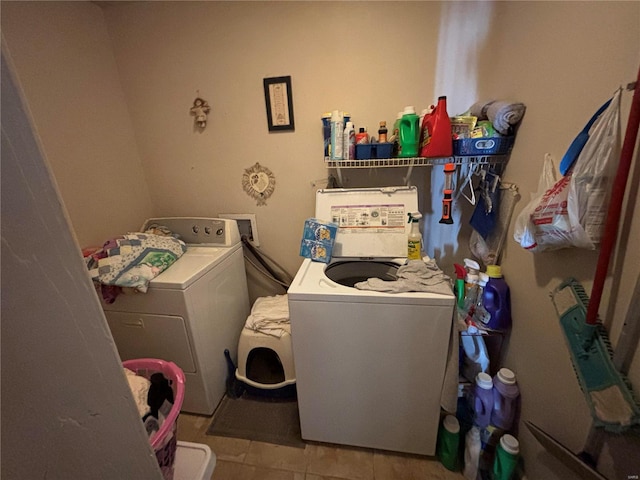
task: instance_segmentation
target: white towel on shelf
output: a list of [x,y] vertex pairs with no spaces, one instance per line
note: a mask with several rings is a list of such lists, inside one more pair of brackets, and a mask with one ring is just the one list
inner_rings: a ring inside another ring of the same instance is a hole
[[480,120],[488,119],[499,134],[508,135],[512,134],[511,127],[517,125],[522,119],[526,110],[526,106],[522,103],[499,100],[490,100],[483,102],[478,102],[471,106],[469,110],[470,114],[477,117]]
[[280,338],[284,335],[291,333],[288,300],[287,294],[285,294],[268,297],[259,297],[255,302],[245,324],[245,328],[262,333]]

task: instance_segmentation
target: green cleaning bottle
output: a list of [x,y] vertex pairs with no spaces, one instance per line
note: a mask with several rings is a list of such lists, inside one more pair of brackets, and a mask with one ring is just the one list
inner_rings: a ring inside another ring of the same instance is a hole
[[408,254],[407,256],[408,260],[420,260],[422,257],[422,236],[419,230],[419,221],[422,216],[419,212],[408,213],[409,220],[408,223],[411,223],[411,229],[408,238]]

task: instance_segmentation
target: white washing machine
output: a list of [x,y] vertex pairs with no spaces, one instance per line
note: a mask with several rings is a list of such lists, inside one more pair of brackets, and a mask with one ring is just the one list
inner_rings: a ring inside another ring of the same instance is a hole
[[288,291],[294,357],[302,438],[309,440],[434,456],[440,413],[440,400],[454,312],[455,299],[453,295],[420,292],[386,293],[356,289],[352,285],[371,277],[394,280],[397,267],[405,262],[407,253],[408,213],[418,211],[416,187],[389,187],[391,188],[319,190],[316,195],[316,217],[340,224],[331,262],[326,264],[305,259]]
[[232,359],[236,361],[238,340],[250,309],[242,246],[236,220],[211,218],[157,218],[147,220],[141,230],[154,223],[166,226],[187,244],[187,251],[176,262],[150,282],[147,293],[123,294],[118,296],[113,304],[103,304],[107,320],[122,360],[150,357],[173,361],[184,371],[186,379],[185,397],[182,410],[203,415],[211,415],[224,394],[228,369],[224,354],[225,348],[231,352]]

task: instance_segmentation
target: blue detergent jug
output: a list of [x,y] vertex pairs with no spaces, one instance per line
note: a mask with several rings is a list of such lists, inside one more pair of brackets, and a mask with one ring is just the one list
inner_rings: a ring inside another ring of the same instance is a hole
[[497,330],[508,330],[511,326],[512,319],[511,315],[510,290],[502,275],[500,266],[496,265],[488,265],[486,273],[490,277],[484,289],[482,298],[484,307],[491,316],[486,326],[490,329]]

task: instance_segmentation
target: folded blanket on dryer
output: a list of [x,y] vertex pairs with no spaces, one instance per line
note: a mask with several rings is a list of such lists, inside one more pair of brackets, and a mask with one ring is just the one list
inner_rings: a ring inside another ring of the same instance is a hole
[[280,338],[284,335],[291,334],[288,301],[288,297],[285,293],[284,295],[279,295],[267,297],[259,297],[255,302],[245,324],[245,328],[262,333]]
[[450,278],[441,271],[434,260],[427,257],[426,260],[410,260],[404,265],[398,268],[396,275],[399,280],[391,281],[387,281],[377,278],[370,278],[363,282],[357,282],[354,287],[363,290],[370,290],[390,293],[411,292],[424,292],[440,294],[452,294],[451,282]]
[[168,236],[143,233],[133,233],[110,239],[104,243],[102,249],[91,254],[85,259],[91,276],[94,282],[103,285],[121,287],[130,287],[144,293],[147,291],[149,282],[165,270],[184,254],[187,248],[184,242],[178,239]]

